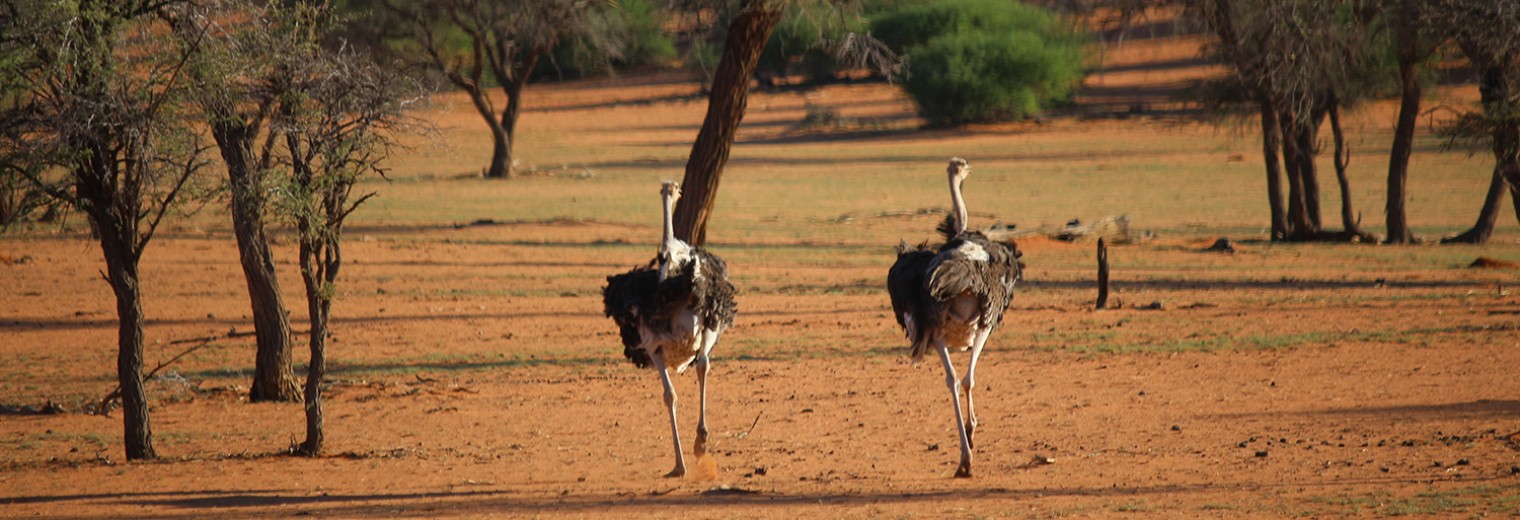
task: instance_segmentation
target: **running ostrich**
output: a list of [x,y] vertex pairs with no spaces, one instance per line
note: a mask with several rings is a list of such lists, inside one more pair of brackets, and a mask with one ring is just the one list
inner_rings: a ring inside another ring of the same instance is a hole
[[728,279],[724,262],[717,256],[699,247],[692,246],[674,237],[672,210],[681,193],[677,182],[665,181],[662,186],[663,212],[663,238],[656,257],[647,265],[609,278],[604,291],[604,312],[619,326],[625,356],[639,368],[652,367],[658,371],[664,388],[664,402],[668,408],[676,465],[666,477],[681,477],[687,472],[678,429],[675,394],[670,374],[672,369],[679,373],[694,363],[699,385],[699,415],[694,454],[700,456],[706,453],[708,432],[705,417],[710,352],[724,330],[732,325],[736,311],[735,289]]
[[[937,349],[946,374],[946,383],[952,394],[961,449],[961,460],[954,477],[970,477],[974,434],[978,423],[972,397],[976,364],[988,337],[998,325],[1012,297],[1015,283],[1022,277],[1017,246],[993,241],[979,231],[967,231],[967,213],[960,187],[972,169],[963,158],[951,158],[947,170],[953,209],[938,229],[947,242],[936,251],[925,244],[912,249],[904,242],[897,247],[898,257],[888,274],[887,284],[895,316],[912,345],[911,352],[916,366],[930,349]],[[951,348],[972,351],[964,380],[958,380],[950,354]],[[960,399],[963,389],[967,406],[963,414]]]

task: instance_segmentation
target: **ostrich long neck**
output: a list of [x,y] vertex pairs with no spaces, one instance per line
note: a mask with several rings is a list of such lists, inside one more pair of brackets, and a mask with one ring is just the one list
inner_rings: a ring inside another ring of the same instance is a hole
[[955,174],[951,174],[949,177],[950,190],[952,199],[952,208],[954,219],[954,231],[957,236],[962,233],[967,229],[968,214],[961,191],[960,182]]
[[676,241],[673,228],[673,211],[675,199],[671,194],[667,193],[662,196],[663,214],[663,238],[661,246],[662,249],[668,249],[669,245]]

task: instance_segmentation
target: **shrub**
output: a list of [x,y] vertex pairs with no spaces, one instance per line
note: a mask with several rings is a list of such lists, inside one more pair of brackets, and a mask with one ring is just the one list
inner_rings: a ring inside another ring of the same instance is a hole
[[1044,9],[1007,0],[939,0],[931,2],[907,5],[899,9],[886,12],[873,19],[871,27],[873,35],[898,53],[909,53],[912,47],[925,44],[939,36],[969,32],[1007,33],[1012,32],[1033,32],[1047,40],[1076,42],[1080,39],[1057,15]]
[[621,8],[624,26],[628,37],[622,57],[618,62],[624,65],[662,65],[671,62],[676,56],[676,49],[670,37],[663,30],[669,16],[657,4],[654,0],[621,0],[618,4]]
[[934,3],[910,6],[878,17],[873,23],[874,34],[895,50],[908,56],[908,66],[902,88],[914,99],[922,116],[936,126],[1021,119],[1038,113],[1040,109],[1069,98],[1083,71],[1082,38],[1047,11],[1009,1],[991,0],[943,0]]

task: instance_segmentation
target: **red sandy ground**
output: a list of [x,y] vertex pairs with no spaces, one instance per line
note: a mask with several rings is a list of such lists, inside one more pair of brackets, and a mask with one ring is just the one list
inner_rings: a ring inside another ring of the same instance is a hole
[[[335,326],[334,382],[328,395],[330,456],[310,460],[280,454],[303,430],[298,404],[246,404],[239,377],[219,377],[219,367],[247,367],[252,345],[245,339],[190,356],[175,367],[190,382],[155,381],[153,420],[162,462],[122,463],[119,418],[79,414],[3,417],[0,517],[149,518],[332,516],[472,517],[476,516],[913,517],[1099,516],[1141,514],[1220,517],[1363,514],[1380,515],[1432,501],[1452,500],[1436,513],[1514,512],[1520,450],[1502,435],[1520,428],[1514,321],[1520,305],[1513,296],[1425,300],[1419,294],[1486,289],[1467,272],[1428,276],[1411,288],[1255,288],[1205,285],[1166,291],[1169,300],[1225,302],[1148,312],[1132,308],[1097,313],[1070,302],[1088,290],[1039,289],[1016,303],[978,373],[981,428],[975,479],[950,479],[957,451],[942,373],[937,366],[912,367],[903,360],[883,295],[868,291],[798,296],[763,290],[744,296],[741,321],[719,348],[710,406],[716,455],[683,480],[661,479],[672,460],[656,376],[623,363],[596,294],[428,296],[429,283],[460,285],[493,270],[516,269],[532,278],[568,275],[567,286],[589,285],[644,256],[639,250],[563,265],[541,261],[564,248],[488,242],[539,239],[552,226],[523,225],[382,234],[353,244],[349,287]],[[93,278],[94,250],[76,237],[10,242],[33,260],[8,267],[3,323],[8,399],[102,395],[110,385],[113,324],[106,285]],[[172,237],[155,244],[148,260],[150,338],[185,338],[247,325],[227,236]],[[1183,336],[1191,323],[1219,326],[1244,330],[1292,330],[1329,322],[1371,330],[1386,324],[1457,331],[1424,340],[1314,343],[1290,348],[1088,355],[1016,348],[1018,342],[1042,331],[1150,327],[1159,335]],[[1375,291],[1411,296],[1373,305],[1324,303],[1327,295]],[[808,352],[777,345],[741,350],[742,341],[837,336]],[[825,283],[876,277],[880,265],[810,275]],[[1299,295],[1303,302],[1261,307],[1231,299],[1261,293]],[[679,378],[687,440],[694,423],[694,377]],[[1070,246],[1034,240],[1024,247],[1032,257]],[[150,360],[162,360],[181,346],[150,345]],[[614,236],[628,231],[587,225],[586,235]]]

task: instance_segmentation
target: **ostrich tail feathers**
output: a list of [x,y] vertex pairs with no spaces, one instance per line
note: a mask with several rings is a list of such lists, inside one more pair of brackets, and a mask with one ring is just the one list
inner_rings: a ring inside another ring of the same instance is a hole
[[947,214],[936,229],[945,239],[947,242],[954,239],[957,234],[955,223],[956,221],[956,216],[953,212]]

